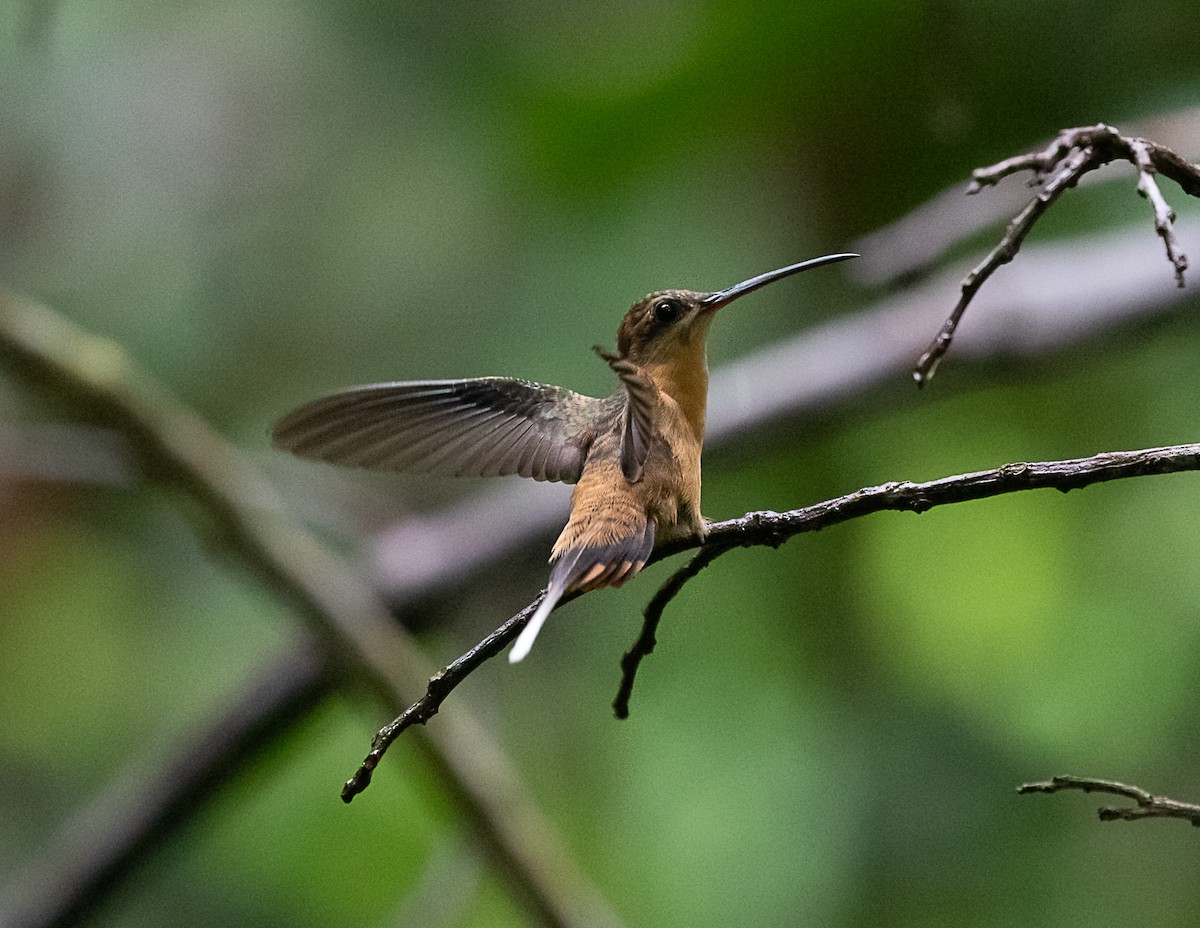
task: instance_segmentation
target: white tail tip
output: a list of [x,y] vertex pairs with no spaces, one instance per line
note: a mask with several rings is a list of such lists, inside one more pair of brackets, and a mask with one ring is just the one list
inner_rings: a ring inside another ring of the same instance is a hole
[[541,629],[560,597],[548,591],[538,608],[521,632],[514,643],[509,653],[508,658],[510,664],[515,664],[523,660],[529,653]]

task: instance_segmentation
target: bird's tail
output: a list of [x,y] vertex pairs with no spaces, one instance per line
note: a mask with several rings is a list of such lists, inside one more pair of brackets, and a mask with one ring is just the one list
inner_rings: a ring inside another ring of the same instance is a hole
[[619,586],[643,568],[654,546],[655,531],[654,522],[648,519],[641,532],[599,544],[584,544],[569,549],[555,562],[544,598],[518,637],[509,653],[509,663],[517,663],[527,656],[547,618],[564,595],[577,589],[585,590],[608,586]]

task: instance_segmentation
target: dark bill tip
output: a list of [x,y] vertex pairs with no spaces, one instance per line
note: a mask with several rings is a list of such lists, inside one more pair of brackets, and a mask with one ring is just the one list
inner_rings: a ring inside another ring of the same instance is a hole
[[860,256],[853,253],[840,253],[819,257],[767,272],[737,284],[727,289],[706,295],[701,301],[708,309],[717,309],[736,299],[773,282],[806,270],[832,264]]

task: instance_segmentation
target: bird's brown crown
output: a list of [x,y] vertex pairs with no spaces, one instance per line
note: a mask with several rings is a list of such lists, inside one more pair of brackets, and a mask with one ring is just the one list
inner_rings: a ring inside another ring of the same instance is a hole
[[712,315],[701,301],[707,294],[686,290],[675,289],[651,292],[634,304],[623,318],[618,331],[618,353],[640,364],[667,362],[679,349],[688,345],[698,336],[703,342]]

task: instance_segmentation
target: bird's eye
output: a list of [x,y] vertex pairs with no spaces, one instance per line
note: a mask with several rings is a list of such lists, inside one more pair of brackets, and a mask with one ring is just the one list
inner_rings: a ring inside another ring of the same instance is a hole
[[682,310],[682,306],[679,301],[672,299],[665,299],[656,303],[653,310],[656,321],[666,324],[673,322],[678,318]]

